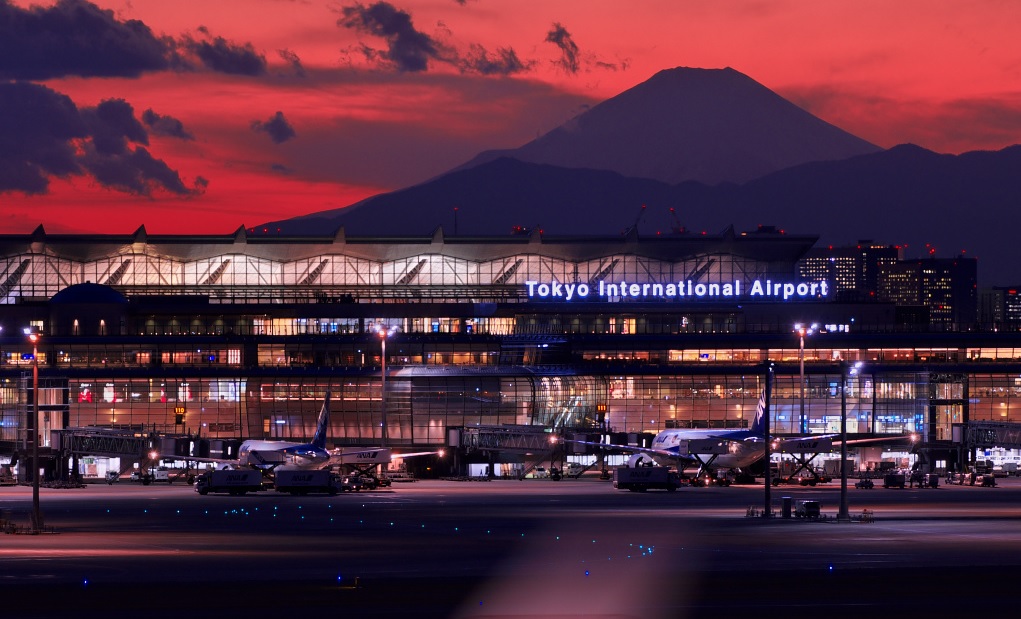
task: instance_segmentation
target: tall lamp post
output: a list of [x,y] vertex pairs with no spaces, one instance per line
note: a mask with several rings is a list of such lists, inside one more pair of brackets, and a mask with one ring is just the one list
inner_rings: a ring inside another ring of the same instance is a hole
[[794,332],[798,334],[799,338],[799,355],[800,377],[800,434],[807,434],[807,424],[805,406],[805,371],[804,360],[805,338],[815,333],[818,328],[818,324],[814,323],[809,326],[800,323],[794,324]]
[[858,362],[849,368],[846,361],[841,361],[841,379],[840,383],[841,397],[841,457],[840,461],[841,475],[840,502],[837,517],[837,522],[849,522],[850,518],[848,506],[847,485],[847,470],[846,466],[847,454],[847,421],[846,398],[847,381],[848,375],[856,377],[863,363]]
[[382,447],[387,447],[388,439],[387,415],[386,396],[386,340],[397,332],[397,327],[388,327],[382,324],[378,324],[374,327],[381,342],[381,444]]
[[27,422],[27,427],[32,444],[32,471],[33,485],[31,525],[33,533],[40,533],[43,527],[43,521],[40,506],[39,439],[39,385],[38,362],[38,345],[41,335],[37,327],[28,327],[24,331],[33,347],[33,400],[32,413]]
[[764,364],[765,383],[762,394],[764,455],[765,466],[764,489],[764,502],[763,517],[769,518],[773,516],[772,510],[771,489],[772,485],[771,472],[771,437],[770,420],[771,414],[772,384],[775,371],[774,364],[768,360]]

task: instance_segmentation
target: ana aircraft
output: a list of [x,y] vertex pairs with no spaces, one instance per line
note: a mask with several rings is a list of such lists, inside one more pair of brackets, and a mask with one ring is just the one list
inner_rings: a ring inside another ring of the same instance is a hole
[[285,465],[291,468],[308,469],[319,469],[337,465],[348,465],[364,473],[376,465],[389,463],[391,459],[443,453],[434,451],[409,453],[393,453],[391,449],[384,447],[352,448],[328,450],[326,446],[326,438],[329,422],[331,392],[326,392],[324,401],[311,442],[305,443],[277,440],[246,440],[239,447],[237,460],[225,459],[171,456],[164,459],[174,458],[194,462],[205,462],[218,464],[227,467],[254,468],[269,472],[279,466]]
[[298,443],[275,440],[247,440],[242,443],[238,452],[238,466],[265,469],[271,469],[281,465],[306,469],[318,469],[326,465],[331,457],[325,447],[329,418],[330,392],[327,391],[317,423],[316,430],[310,443]]
[[[694,429],[666,429],[657,434],[649,447],[604,444],[578,441],[590,445],[616,448],[634,454],[628,464],[632,466],[649,459],[662,466],[674,466],[680,471],[697,466],[696,478],[713,477],[716,470],[725,470],[740,475],[765,456],[765,393],[759,397],[755,415],[750,428],[746,430]],[[773,451],[778,452],[815,454],[829,451],[835,445],[841,445],[839,440],[834,441],[835,434],[785,438],[773,440],[770,446]],[[895,441],[914,438],[914,436],[896,436],[849,440],[848,445]]]

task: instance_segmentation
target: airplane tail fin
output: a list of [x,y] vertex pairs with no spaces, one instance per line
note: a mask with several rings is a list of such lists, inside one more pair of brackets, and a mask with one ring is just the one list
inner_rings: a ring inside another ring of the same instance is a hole
[[312,444],[316,447],[325,449],[327,431],[329,423],[329,407],[331,394],[328,390],[325,394],[324,402],[319,416],[315,433],[313,437]]
[[751,425],[750,432],[755,435],[764,435],[765,429],[765,414],[766,404],[765,400],[766,396],[766,392],[764,388],[760,393],[756,408],[756,412]]

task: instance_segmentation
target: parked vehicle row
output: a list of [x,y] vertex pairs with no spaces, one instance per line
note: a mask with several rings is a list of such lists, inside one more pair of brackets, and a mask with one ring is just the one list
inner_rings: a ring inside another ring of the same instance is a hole
[[276,468],[271,479],[264,476],[261,471],[254,469],[234,469],[212,470],[204,472],[195,479],[195,491],[200,494],[221,493],[240,495],[268,490],[293,494],[325,494],[334,495],[344,492],[355,492],[389,486],[391,480],[358,474],[340,475],[326,469],[313,470]]

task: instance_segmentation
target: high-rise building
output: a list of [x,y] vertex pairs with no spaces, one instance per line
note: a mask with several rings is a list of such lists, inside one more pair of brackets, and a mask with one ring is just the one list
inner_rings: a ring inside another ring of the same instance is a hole
[[980,296],[980,322],[984,329],[991,330],[1002,330],[1017,331],[1021,330],[1021,286],[1012,286],[1010,287],[994,287],[983,290]]
[[878,294],[879,300],[893,303],[899,306],[920,306],[926,308],[930,327],[943,330],[962,331],[974,329],[978,319],[977,260],[959,256],[951,259],[928,258],[904,261],[883,265],[879,272]]
[[836,299],[843,301],[868,301],[877,299],[879,274],[883,266],[897,263],[901,259],[902,251],[899,246],[877,244],[870,240],[861,240],[856,245],[836,247],[832,246],[811,248],[798,263],[798,275],[803,279],[814,281],[829,281],[835,286]]

